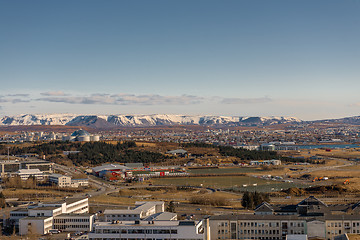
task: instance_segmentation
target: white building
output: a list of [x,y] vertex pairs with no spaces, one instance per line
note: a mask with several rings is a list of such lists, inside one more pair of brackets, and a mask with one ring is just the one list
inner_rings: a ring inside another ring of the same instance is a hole
[[54,223],[53,228],[56,229],[63,231],[70,232],[85,231],[89,232],[93,230],[93,226],[95,219],[93,214],[84,214],[64,213],[66,214],[61,214],[55,217],[54,218]]
[[20,219],[20,223],[19,230],[20,235],[33,234],[47,234],[49,231],[53,226],[53,217],[27,217]]
[[[61,225],[63,225],[67,231],[78,231],[85,228],[87,232],[92,230],[93,216],[88,215],[88,198],[69,198],[64,200],[55,202],[45,203],[41,203],[31,209],[27,209],[27,215],[24,210],[18,211],[12,211],[10,214],[10,219],[19,222],[19,231],[20,235],[25,235],[29,233],[40,234],[47,234],[50,229],[54,229],[54,223],[56,219],[66,219],[64,220],[57,221],[57,223],[65,223]],[[66,224],[74,222],[82,224]]]
[[250,165],[281,165],[281,160],[278,160],[274,159],[272,160],[264,160],[250,161]]
[[82,187],[86,187],[90,184],[89,183],[87,178],[79,179],[73,179],[69,176],[58,174],[52,174],[50,175],[49,176],[49,182],[59,187],[71,187],[75,188]]
[[164,212],[165,208],[165,203],[163,202],[137,202],[135,203],[136,207],[133,209],[126,209],[124,210],[120,209],[110,210],[106,210],[104,211],[105,221],[109,222],[118,220],[119,221],[126,221],[139,220],[145,218],[154,214]]
[[81,179],[71,179],[71,187],[76,188],[81,187],[85,187],[89,186],[89,182],[87,178],[83,178]]
[[138,221],[130,221],[98,222],[94,224],[94,230],[90,233],[88,235],[89,240],[103,240],[107,239],[118,240],[143,239],[177,239],[202,240],[204,231],[202,221],[197,222],[193,221]]
[[25,181],[26,180],[30,177],[35,177],[36,180],[43,180],[45,177],[44,173],[38,169],[21,169],[14,174],[20,177],[21,179]]
[[49,175],[49,182],[53,184],[58,186],[59,187],[70,187],[71,185],[71,177],[59,174],[53,174]]

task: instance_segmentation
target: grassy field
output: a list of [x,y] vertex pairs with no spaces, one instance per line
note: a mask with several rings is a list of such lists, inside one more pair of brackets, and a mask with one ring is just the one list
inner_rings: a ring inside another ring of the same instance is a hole
[[[226,176],[222,177],[218,176],[216,177],[199,177],[177,178],[160,178],[152,180],[153,184],[160,185],[188,186],[200,186],[209,187],[217,189],[232,188],[240,188],[241,190],[258,191],[274,191],[291,187],[300,187],[297,185],[292,183],[288,183],[266,180],[261,179],[252,177],[240,176],[234,176],[230,177]],[[247,187],[243,187],[243,185],[247,185]],[[255,184],[258,186],[253,186]]]

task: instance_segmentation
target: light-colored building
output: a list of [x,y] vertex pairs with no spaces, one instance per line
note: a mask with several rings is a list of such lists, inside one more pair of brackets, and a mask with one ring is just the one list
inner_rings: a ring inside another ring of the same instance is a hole
[[80,214],[68,213],[64,213],[54,217],[54,229],[57,229],[63,231],[69,232],[73,232],[84,231],[89,232],[93,230],[93,226],[95,219],[95,215],[91,214]]
[[150,216],[154,214],[164,212],[165,208],[165,203],[163,202],[136,202],[135,205],[137,206],[133,209],[119,209],[111,210],[107,209],[104,211],[105,221],[111,222],[112,221],[126,221],[139,220]]
[[47,217],[43,216],[45,217],[27,217],[20,219],[19,232],[20,235],[33,234],[47,234],[49,231],[53,226],[53,217]]
[[89,186],[89,182],[87,178],[83,178],[81,179],[71,179],[71,187],[76,188],[81,187],[85,187]]
[[205,239],[262,239],[285,240],[288,235],[305,235],[310,239],[316,239],[333,240],[339,236],[345,234],[360,234],[360,203],[352,205],[328,205],[313,196],[307,198],[295,205],[273,205],[266,203],[261,204],[255,209],[253,214],[237,214],[212,216],[205,220]]
[[72,177],[59,174],[53,174],[49,175],[49,182],[59,187],[71,187],[71,178]]
[[281,160],[271,159],[273,160],[258,160],[250,161],[250,165],[281,165]]
[[35,170],[37,169],[44,173],[52,173],[53,169],[53,164],[55,163],[51,163],[47,161],[37,160],[36,161],[32,160],[11,160],[7,161],[0,161],[0,172],[1,176],[5,176],[7,175],[14,174],[20,170],[31,170],[31,169]]
[[58,174],[53,174],[49,175],[49,182],[59,187],[71,187],[75,188],[82,187],[86,187],[90,184],[89,183],[87,178],[77,179],[72,179],[72,177],[64,175]]
[[202,240],[204,235],[203,233],[204,231],[202,221],[197,222],[193,221],[143,221],[138,220],[134,221],[125,221],[103,222],[98,222],[94,224],[94,230],[90,233],[88,235],[89,240],[105,240],[109,239],[116,240],[145,239],[177,239]]
[[18,176],[23,180],[25,181],[26,180],[30,177],[35,177],[36,180],[43,180],[45,177],[44,173],[38,169],[21,169],[14,174],[14,175]]
[[[69,198],[60,201],[45,203],[40,203],[36,206],[32,206],[32,208],[27,209],[27,214],[24,209],[12,211],[9,218],[15,222],[19,222],[19,235],[25,235],[30,233],[37,234],[47,234],[50,229],[55,229],[54,224],[56,219],[57,227],[60,223],[67,231],[82,231],[82,229],[87,229],[84,231],[91,231],[94,218],[94,216],[88,214],[89,209],[88,204],[88,198]],[[78,224],[70,224],[72,223],[80,223]],[[58,221],[57,219],[63,219]]]

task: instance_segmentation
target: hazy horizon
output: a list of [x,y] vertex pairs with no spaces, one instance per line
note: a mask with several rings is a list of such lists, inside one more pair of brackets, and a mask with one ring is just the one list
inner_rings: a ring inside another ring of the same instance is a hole
[[92,0],[66,1],[25,0],[0,1],[0,28],[2,32],[0,48],[0,116],[26,114],[69,113],[82,114],[159,114],[245,116],[275,116],[296,117],[303,120],[331,119],[360,115],[360,100],[358,92],[360,85],[360,30],[360,2],[347,0],[343,1],[323,0],[288,1],[284,0],[266,1],[225,1],[204,0],[167,1],[163,0],[147,1],[96,1]]

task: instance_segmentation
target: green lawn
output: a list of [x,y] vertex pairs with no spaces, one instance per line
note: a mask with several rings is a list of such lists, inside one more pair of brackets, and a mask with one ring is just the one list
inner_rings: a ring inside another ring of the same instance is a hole
[[[176,178],[157,178],[150,180],[156,185],[161,185],[190,186],[200,186],[201,184],[205,187],[209,187],[217,189],[231,188],[234,187],[243,190],[267,192],[275,191],[292,187],[300,187],[292,183],[288,183],[261,179],[252,177],[242,176],[217,176],[215,177],[198,177]],[[242,185],[248,185],[245,187]],[[256,186],[253,185],[256,184]]]

